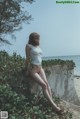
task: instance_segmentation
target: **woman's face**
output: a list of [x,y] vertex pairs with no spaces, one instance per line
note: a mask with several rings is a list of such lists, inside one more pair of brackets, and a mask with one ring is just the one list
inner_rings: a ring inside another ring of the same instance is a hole
[[38,47],[40,43],[40,39],[39,38],[35,38],[34,40],[36,47],[38,44]]

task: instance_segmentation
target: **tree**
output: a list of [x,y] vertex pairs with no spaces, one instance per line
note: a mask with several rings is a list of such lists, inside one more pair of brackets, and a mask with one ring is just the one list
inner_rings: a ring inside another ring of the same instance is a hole
[[26,3],[24,4],[29,3],[30,3],[30,4],[34,2],[34,0],[0,0],[0,44],[3,42],[9,44],[11,44],[8,40],[4,38],[4,35],[9,33],[10,34],[17,30],[20,30],[21,28],[21,23],[24,21],[28,23],[29,24],[32,19],[32,16],[30,15],[29,14],[25,9],[24,11],[24,6],[23,8],[22,3]]

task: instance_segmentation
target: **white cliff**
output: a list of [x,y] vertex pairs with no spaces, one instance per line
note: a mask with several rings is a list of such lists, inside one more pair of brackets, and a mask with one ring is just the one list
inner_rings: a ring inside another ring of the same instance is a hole
[[[57,66],[47,67],[46,71],[47,69],[47,73],[48,72],[50,72],[49,76],[48,73],[45,75],[47,75],[47,79],[53,92],[54,92],[56,96],[58,96],[63,99],[67,101],[75,104],[80,105],[80,100],[79,96],[75,87],[74,74],[74,70],[69,70],[65,64],[63,67],[60,65],[55,65]],[[78,88],[80,89],[79,86]]]

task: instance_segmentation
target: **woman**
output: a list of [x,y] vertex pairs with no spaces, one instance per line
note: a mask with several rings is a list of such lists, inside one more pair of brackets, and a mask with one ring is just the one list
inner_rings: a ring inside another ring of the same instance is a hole
[[29,70],[30,75],[33,77],[34,81],[36,81],[42,88],[43,93],[44,95],[51,105],[53,109],[57,114],[62,115],[63,113],[63,112],[54,102],[52,98],[52,95],[50,87],[46,78],[46,76],[43,68],[42,67],[41,62],[42,64],[42,51],[40,47],[39,48],[40,42],[40,35],[37,33],[34,32],[29,35],[29,39],[28,44],[27,44],[25,49],[26,53],[26,62],[29,67],[30,65],[28,72]]

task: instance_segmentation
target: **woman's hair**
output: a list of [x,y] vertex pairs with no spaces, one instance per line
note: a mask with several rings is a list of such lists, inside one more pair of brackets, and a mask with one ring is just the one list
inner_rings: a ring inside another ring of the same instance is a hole
[[[38,46],[39,44],[39,40],[40,35],[38,33],[34,32],[29,35],[29,39],[28,44],[30,44],[34,46]],[[34,39],[38,39],[37,41]]]

